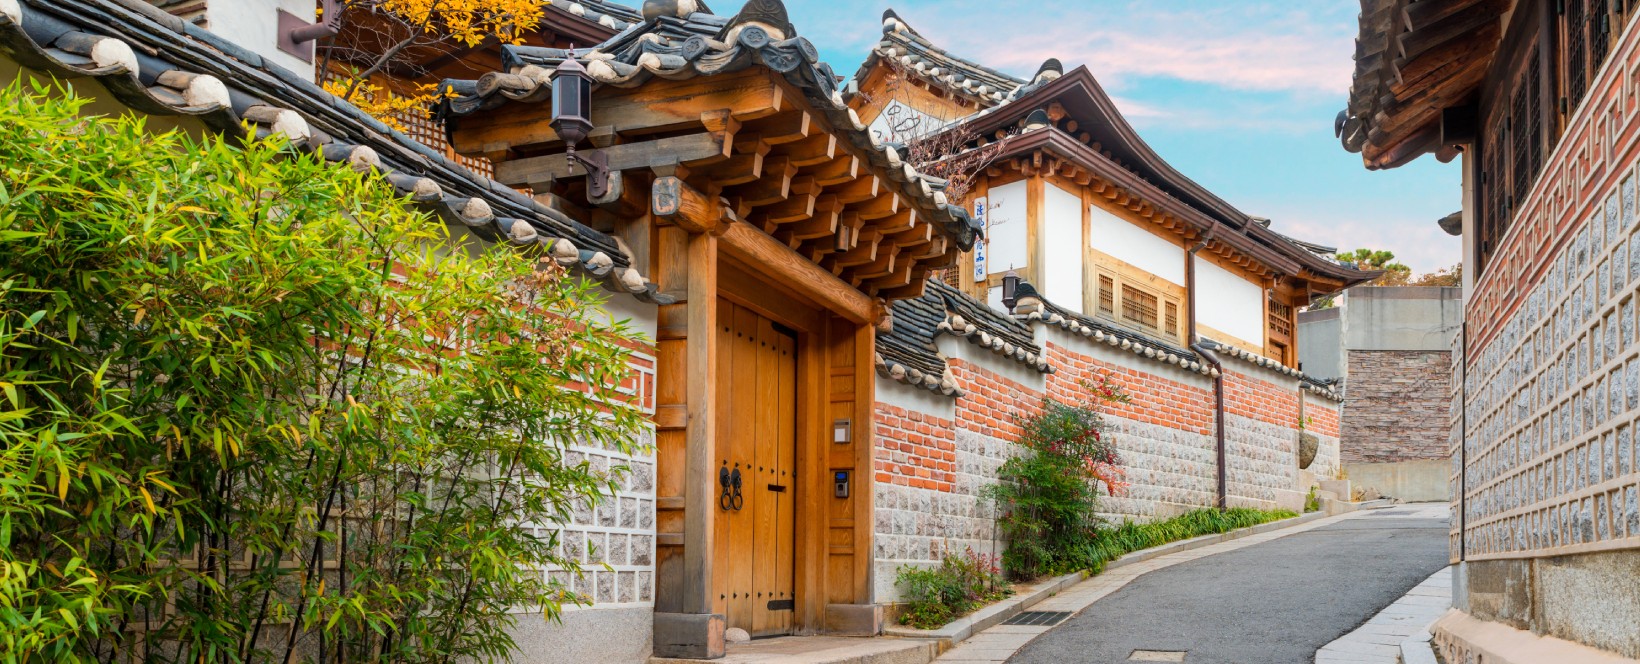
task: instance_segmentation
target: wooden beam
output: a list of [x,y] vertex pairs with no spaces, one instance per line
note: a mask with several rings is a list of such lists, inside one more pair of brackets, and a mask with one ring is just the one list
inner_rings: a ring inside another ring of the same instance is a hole
[[[743,73],[697,78],[683,81],[657,82],[634,89],[602,88],[596,91],[591,107],[591,120],[597,127],[606,127],[625,135],[634,136],[686,129],[699,123],[702,109],[717,109],[742,121],[768,116],[787,102],[783,91],[766,72],[749,70]],[[548,124],[551,112],[549,103],[526,104],[513,103],[505,106],[506,112],[494,111],[456,119],[450,133],[452,146],[459,154],[472,155],[532,145],[562,144],[562,140]]]
[[829,191],[845,204],[851,204],[870,200],[876,198],[882,190],[881,181],[876,176],[868,174],[848,182],[842,186]]
[[783,154],[790,158],[792,163],[801,167],[806,167],[824,163],[833,159],[838,153],[836,135],[829,133],[819,133],[797,142],[786,144],[783,150]]
[[[729,155],[733,135],[726,132],[708,132],[614,146],[600,151],[607,160],[609,171],[620,171],[637,168],[646,168],[671,163],[683,163],[726,159]],[[510,186],[546,187],[555,180],[583,176],[588,172],[583,165],[564,154],[555,154],[502,162],[495,164],[495,180]]]
[[726,251],[766,272],[777,281],[800,288],[803,294],[814,299],[816,303],[856,323],[865,324],[873,322],[873,300],[868,297],[761,231],[744,222],[737,222],[729,224],[721,238]]
[[778,202],[784,200],[790,195],[793,179],[798,169],[784,157],[765,158],[762,178],[758,181],[740,186],[731,191],[726,191],[725,195],[735,202],[736,209],[744,216],[753,208]]
[[712,613],[712,598],[713,520],[715,516],[716,478],[713,472],[716,407],[714,387],[722,377],[717,376],[716,344],[718,289],[717,279],[718,255],[718,237],[708,234],[693,234],[687,240],[688,273],[687,342],[685,361],[686,384],[705,388],[690,391],[687,404],[684,536],[685,579],[683,603],[689,613]]
[[851,155],[845,155],[839,158],[814,166],[805,169],[804,173],[814,177],[817,182],[828,187],[847,183],[853,181],[860,175],[860,159]]
[[664,176],[656,179],[651,188],[650,211],[656,218],[657,223],[674,223],[692,233],[720,233],[731,218],[720,199],[701,193],[675,176]]

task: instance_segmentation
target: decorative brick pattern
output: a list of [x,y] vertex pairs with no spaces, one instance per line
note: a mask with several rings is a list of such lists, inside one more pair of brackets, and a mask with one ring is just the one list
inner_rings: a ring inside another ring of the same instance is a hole
[[1640,342],[1636,322],[1640,285],[1640,239],[1636,234],[1635,166],[1640,136],[1636,91],[1640,86],[1640,39],[1630,30],[1594,84],[1532,192],[1518,205],[1519,213],[1467,304],[1468,342],[1462,399],[1464,412],[1457,424],[1463,434],[1454,476],[1461,479],[1465,530],[1452,546],[1471,560],[1541,556],[1640,547],[1640,465],[1635,457],[1635,418],[1640,415]]
[[1447,351],[1347,351],[1348,376],[1352,376],[1344,399],[1343,461],[1374,463],[1448,458],[1447,437],[1450,430],[1450,405],[1451,353]]
[[948,492],[952,491],[956,462],[955,429],[953,421],[898,407],[880,403],[875,408],[875,457],[874,462],[875,478],[878,483],[896,484]]

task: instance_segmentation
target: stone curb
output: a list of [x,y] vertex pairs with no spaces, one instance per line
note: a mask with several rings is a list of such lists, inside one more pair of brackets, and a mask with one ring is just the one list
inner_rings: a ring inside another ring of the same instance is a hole
[[1431,645],[1432,635],[1426,630],[1402,642],[1399,647],[1401,664],[1440,664]]
[[[896,625],[884,627],[883,636],[936,640],[939,645],[938,650],[942,652],[980,632],[1013,617],[1063,590],[1083,581],[1091,575],[1080,572],[1058,577],[1034,584],[1014,597],[992,604],[936,630],[924,630]],[[1304,513],[1300,516],[1223,533],[1182,540],[1127,554],[1106,564],[1103,571],[1107,571],[1169,554],[1182,552],[1258,534],[1305,524],[1328,517],[1326,511]],[[1369,509],[1389,506],[1361,503],[1356,509]]]

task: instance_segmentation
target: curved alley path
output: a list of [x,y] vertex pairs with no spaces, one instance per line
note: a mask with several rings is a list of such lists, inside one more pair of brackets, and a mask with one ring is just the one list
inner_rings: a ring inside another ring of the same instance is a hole
[[1447,515],[1445,506],[1410,505],[1358,513],[1327,525],[1242,548],[1209,555],[1145,573],[1025,645],[1007,661],[1020,664],[1119,663],[1134,661],[1180,661],[1190,664],[1311,664],[1318,649],[1357,627],[1447,564]]

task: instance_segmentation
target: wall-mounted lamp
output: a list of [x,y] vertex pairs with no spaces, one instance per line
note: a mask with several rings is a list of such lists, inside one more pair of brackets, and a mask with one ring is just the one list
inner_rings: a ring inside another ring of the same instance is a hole
[[1021,278],[1015,270],[1010,270],[1002,277],[1002,294],[1001,301],[1011,315],[1014,311],[1017,301],[1016,292]]
[[549,125],[566,142],[566,156],[571,162],[580,163],[587,172],[587,191],[589,198],[601,198],[608,193],[609,175],[607,156],[596,150],[584,153],[576,153],[576,145],[586,138],[593,128],[590,116],[591,93],[593,82],[583,66],[572,56],[557,67],[552,77],[552,113]]

